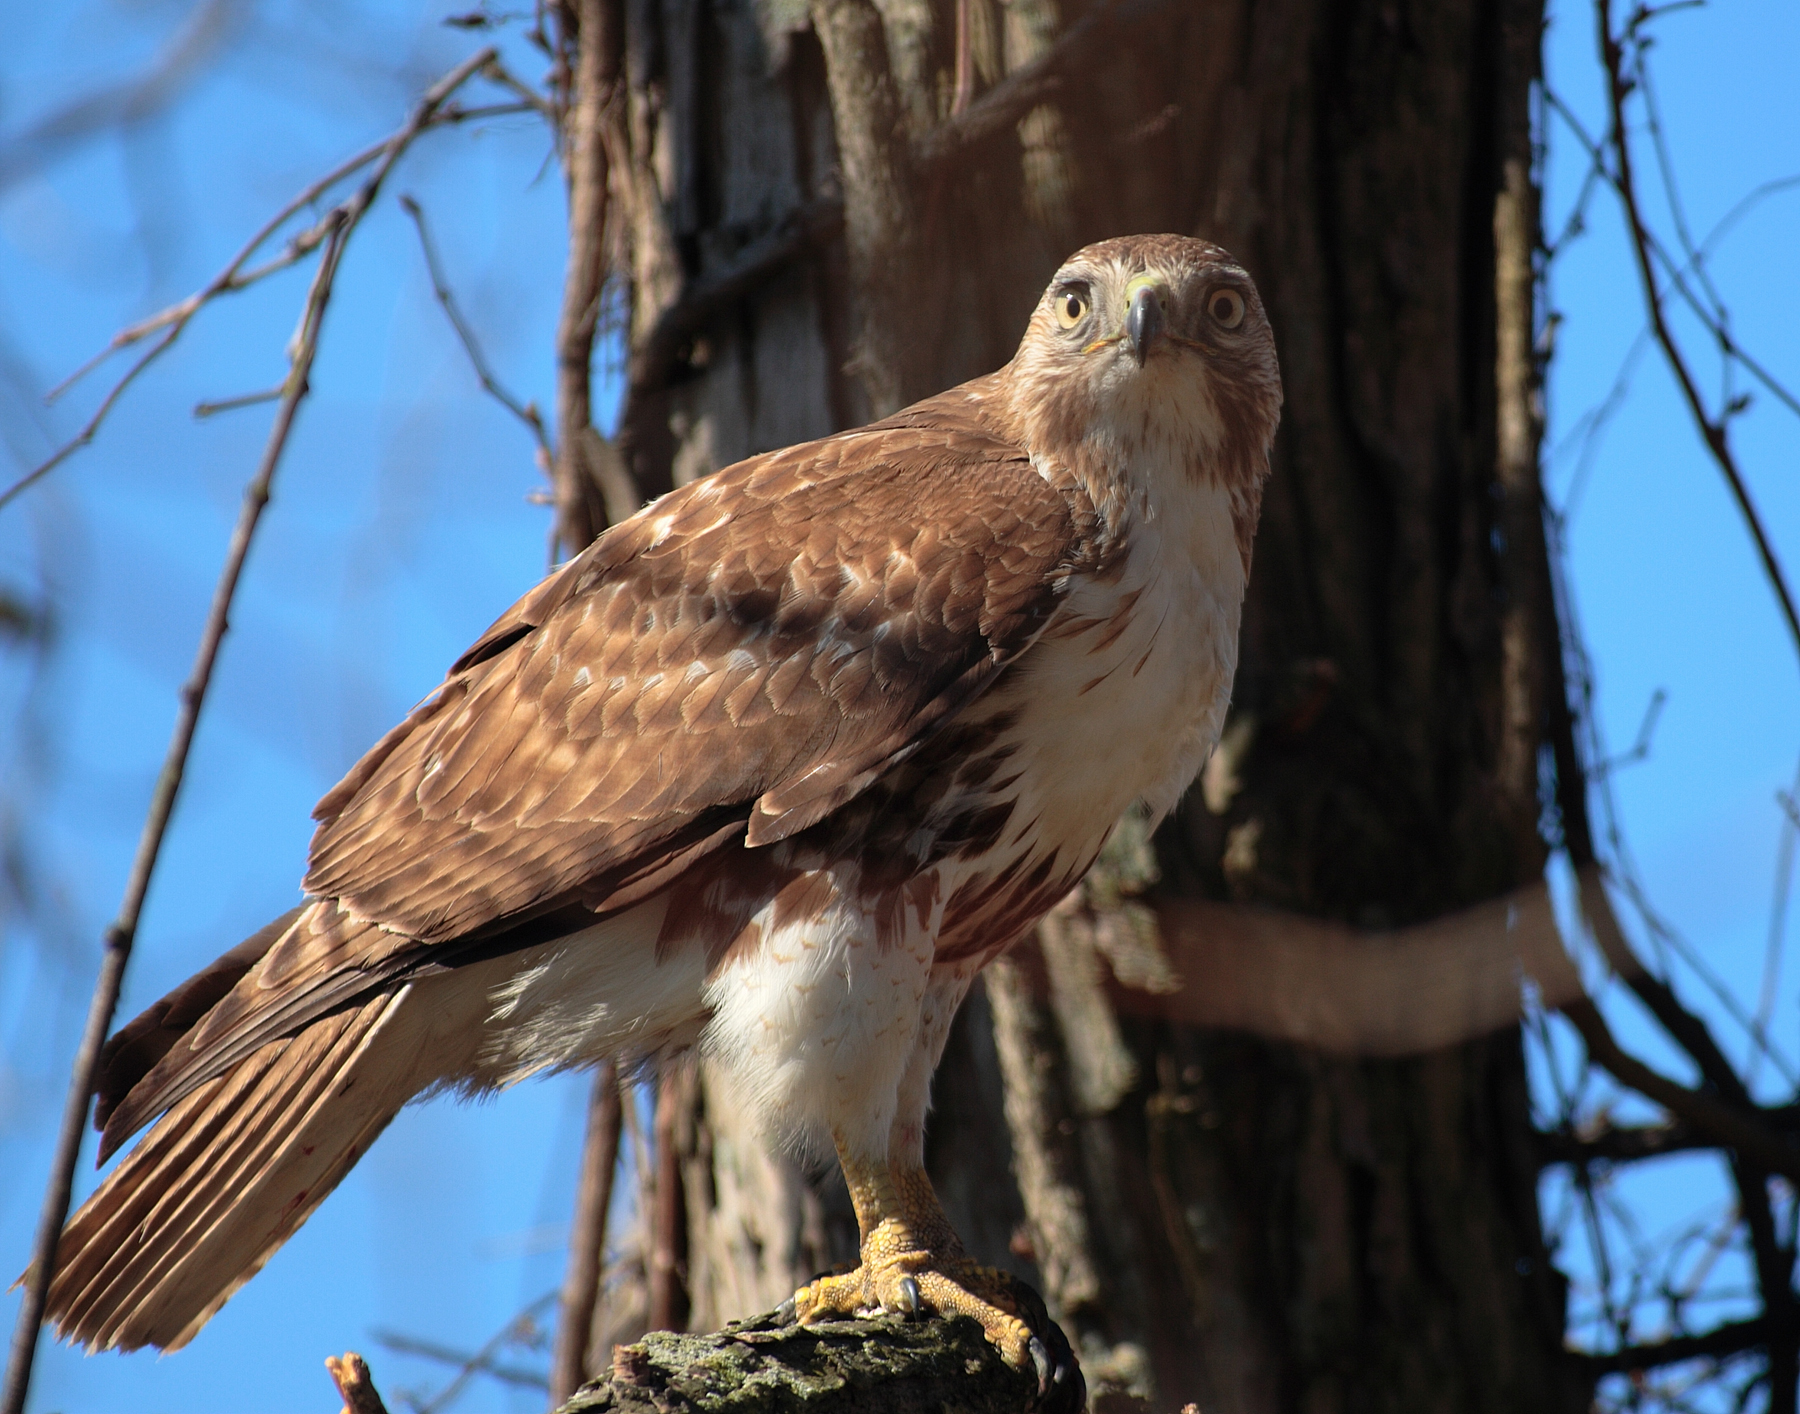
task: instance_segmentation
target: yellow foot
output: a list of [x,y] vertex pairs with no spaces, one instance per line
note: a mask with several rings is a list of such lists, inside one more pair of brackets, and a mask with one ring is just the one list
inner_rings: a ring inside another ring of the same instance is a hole
[[1067,1339],[1047,1314],[1036,1292],[1010,1275],[960,1256],[947,1257],[916,1250],[873,1256],[851,1272],[821,1276],[798,1291],[781,1313],[804,1324],[887,1311],[916,1316],[931,1310],[943,1316],[965,1315],[975,1319],[1008,1364],[1036,1374],[1041,1396],[1054,1395],[1057,1407],[1081,1408],[1083,1380]]

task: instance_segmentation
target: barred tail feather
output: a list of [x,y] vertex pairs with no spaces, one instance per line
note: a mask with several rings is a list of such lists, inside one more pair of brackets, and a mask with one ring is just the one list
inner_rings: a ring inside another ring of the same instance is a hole
[[429,1065],[429,1008],[407,1005],[413,986],[400,986],[321,1018],[295,1035],[265,1044],[224,1074],[202,1084],[164,1115],[70,1221],[62,1234],[47,1310],[60,1335],[92,1348],[182,1347],[310,1215],[414,1093],[443,1076],[442,1067]]

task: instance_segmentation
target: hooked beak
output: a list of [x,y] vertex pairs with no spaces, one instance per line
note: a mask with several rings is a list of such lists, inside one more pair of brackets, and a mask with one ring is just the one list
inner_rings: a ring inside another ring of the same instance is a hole
[[1138,364],[1142,367],[1147,358],[1151,345],[1164,330],[1164,316],[1160,297],[1152,284],[1138,284],[1131,297],[1124,327]]

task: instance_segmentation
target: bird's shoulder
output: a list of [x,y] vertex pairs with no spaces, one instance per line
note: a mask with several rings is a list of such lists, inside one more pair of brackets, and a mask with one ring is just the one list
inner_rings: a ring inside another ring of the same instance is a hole
[[574,900],[599,911],[620,906],[732,836],[768,844],[824,818],[943,726],[1043,631],[1079,572],[1098,558],[1098,518],[1077,489],[1052,485],[1006,428],[979,381],[861,429],[751,458],[667,496],[609,532],[501,616],[458,660],[443,685],[380,743],[320,803],[307,889],[408,938],[441,941]]

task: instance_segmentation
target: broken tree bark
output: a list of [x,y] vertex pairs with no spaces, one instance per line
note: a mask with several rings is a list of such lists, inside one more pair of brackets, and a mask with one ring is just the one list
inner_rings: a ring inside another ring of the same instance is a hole
[[781,1328],[771,1316],[730,1325],[713,1336],[651,1332],[635,1345],[617,1347],[610,1372],[576,1394],[559,1414],[689,1414],[781,1412],[790,1414],[1022,1414],[1036,1399],[1036,1379],[1006,1366],[972,1319],[909,1321],[899,1317]]

